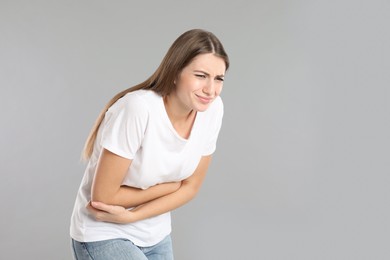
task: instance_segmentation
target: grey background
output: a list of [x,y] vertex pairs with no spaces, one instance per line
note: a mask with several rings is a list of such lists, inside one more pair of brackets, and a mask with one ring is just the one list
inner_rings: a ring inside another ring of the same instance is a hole
[[1,231],[0,254],[2,259],[70,259],[69,220],[75,197],[85,165],[78,160],[86,137],[99,111],[114,94],[143,80],[155,70],[173,40],[188,29],[203,28],[214,32],[221,40],[230,56],[232,65],[227,75],[223,93],[225,116],[216,154],[204,186],[196,199],[174,213],[173,236],[176,259],[192,260],[239,259],[355,259],[390,259],[389,159],[390,135],[389,105],[390,65],[390,5],[388,1],[302,1],[155,1],[2,1],[0,5],[0,74],[1,100],[0,165]]

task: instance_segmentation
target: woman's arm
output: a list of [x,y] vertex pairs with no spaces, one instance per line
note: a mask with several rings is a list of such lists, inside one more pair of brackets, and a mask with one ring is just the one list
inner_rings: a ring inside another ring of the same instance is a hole
[[89,210],[98,221],[103,221],[117,223],[129,223],[134,222],[155,216],[171,211],[183,205],[191,200],[198,192],[204,179],[209,165],[211,161],[211,155],[202,157],[194,173],[188,178],[182,181],[182,184],[178,190],[169,194],[155,199],[139,206],[129,211],[120,206],[108,205],[99,201],[93,201],[88,207]]
[[103,149],[101,156],[100,156],[97,169],[92,186],[92,201],[99,201],[104,203],[118,205],[127,208],[134,207],[168,194],[169,194],[177,190],[181,184],[180,182],[174,183],[167,183],[156,185],[145,190],[126,186],[122,186],[123,180],[131,164],[132,160],[121,157],[105,149]]

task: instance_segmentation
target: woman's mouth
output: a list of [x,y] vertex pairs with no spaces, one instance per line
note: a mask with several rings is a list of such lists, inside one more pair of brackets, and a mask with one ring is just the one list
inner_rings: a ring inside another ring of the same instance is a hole
[[196,95],[198,99],[199,99],[201,103],[207,104],[211,102],[213,99],[214,98],[199,96],[200,95]]

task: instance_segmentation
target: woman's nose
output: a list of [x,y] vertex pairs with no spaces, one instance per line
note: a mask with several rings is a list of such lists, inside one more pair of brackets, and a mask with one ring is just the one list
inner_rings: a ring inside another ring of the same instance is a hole
[[214,83],[215,84],[213,80],[208,80],[203,89],[203,93],[207,94],[208,95],[212,95],[214,93],[215,89]]

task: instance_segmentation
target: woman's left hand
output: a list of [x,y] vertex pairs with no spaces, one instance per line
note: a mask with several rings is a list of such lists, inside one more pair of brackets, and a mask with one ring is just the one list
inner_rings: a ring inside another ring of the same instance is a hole
[[101,202],[92,202],[88,203],[87,208],[91,215],[98,221],[108,222],[121,224],[125,224],[130,223],[135,221],[134,218],[134,213],[128,210],[121,206],[111,205],[106,204]]

